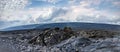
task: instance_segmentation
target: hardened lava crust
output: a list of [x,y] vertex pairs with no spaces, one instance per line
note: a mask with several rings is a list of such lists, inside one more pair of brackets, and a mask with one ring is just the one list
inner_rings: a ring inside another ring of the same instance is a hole
[[114,31],[98,30],[94,30],[90,29],[88,30],[84,29],[86,30],[81,29],[77,30],[79,29],[76,30],[70,27],[58,28],[60,27],[55,27],[53,28],[47,28],[40,30],[24,30],[18,31],[4,32],[0,32],[0,52],[103,52],[101,51],[105,52],[109,51],[110,52],[119,52],[120,46],[120,32],[118,31]]

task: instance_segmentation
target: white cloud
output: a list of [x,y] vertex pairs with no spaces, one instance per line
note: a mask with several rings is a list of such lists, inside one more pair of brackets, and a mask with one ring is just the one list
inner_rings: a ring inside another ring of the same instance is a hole
[[[37,23],[37,21],[36,21],[39,17],[42,18],[43,20],[49,19],[50,14],[52,14],[52,8],[33,8],[33,9],[28,9],[28,10],[19,10],[19,11],[15,11],[14,13],[10,13],[10,15],[7,16],[5,15],[5,17],[1,19],[6,21],[16,21],[17,20],[17,21],[21,21],[22,22],[22,21],[27,21],[26,24],[27,22],[33,21],[34,23]],[[6,14],[7,14],[7,13]]]
[[[10,19],[11,17],[11,15],[15,15],[15,13],[13,12],[20,10],[21,10],[28,4],[28,0],[1,0],[0,3],[0,20],[8,19],[12,20]],[[14,17],[13,16],[13,18],[14,18]]]
[[41,20],[40,21],[49,19],[52,13],[53,8],[51,7],[47,8],[35,8],[28,10],[27,9],[27,14],[29,14],[29,15],[28,19],[30,17],[33,18],[29,20],[36,22],[34,23],[39,23],[39,21],[37,21],[40,17]]
[[38,1],[42,1],[52,3],[54,4],[62,0],[35,0]]
[[[4,22],[3,26],[4,26],[4,29],[5,27],[10,27],[10,26],[26,25],[26,24],[37,24],[37,23],[44,23],[45,21],[44,20],[50,19],[50,17],[53,11],[53,7],[47,7],[47,8],[31,8],[27,10],[17,10],[13,12],[12,13],[10,12],[10,13],[5,13],[6,15],[2,16],[1,18],[0,21],[3,21]],[[8,24],[9,26],[6,26],[5,24]],[[17,21],[16,23],[15,21]],[[11,22],[12,22],[12,23]],[[4,25],[5,25],[5,26]]]
[[28,0],[1,0],[0,3],[0,10],[2,11],[6,11],[7,10],[8,11],[13,10],[22,9],[28,4]]
[[[116,14],[117,13],[112,13],[108,10],[97,10],[94,8],[90,7],[92,4],[97,5],[98,5],[102,2],[100,1],[95,0],[91,2],[88,1],[90,0],[86,0],[80,1],[81,2],[77,5],[74,5],[75,0],[74,2],[74,0],[70,0],[71,2],[69,4],[71,3],[73,5],[62,7],[42,7],[44,8],[36,7],[30,8],[26,10],[24,8],[28,3],[28,1],[26,0],[19,0],[21,1],[17,0],[15,0],[17,1],[11,0],[11,3],[6,4],[9,6],[3,5],[5,4],[10,0],[4,0],[2,4],[2,6],[0,2],[1,7],[0,5],[0,21],[12,22],[17,21],[17,22],[11,24],[13,25],[17,24],[15,25],[31,24],[41,23],[62,22],[85,22],[100,23],[107,23],[116,24],[120,24],[120,15],[118,14],[119,12]],[[56,0],[43,0],[48,2],[55,3],[59,1]],[[13,5],[12,2],[12,1],[13,1]],[[16,2],[16,6],[15,4]],[[4,7],[5,6],[7,7]]]
[[[110,11],[104,10],[100,11],[93,8],[89,8],[84,6],[78,5],[76,6],[74,6],[66,7],[67,11],[64,15],[58,16],[53,19],[53,21],[61,22],[65,21],[66,23],[66,21],[70,22],[68,21],[73,22],[77,22],[75,21],[80,22],[87,22],[100,23],[106,23],[117,24],[119,22],[120,22],[120,21],[117,21],[116,23],[116,20],[120,20],[120,19],[119,15],[114,14],[109,12]],[[58,13],[58,15],[59,15],[59,14]]]
[[118,7],[119,9],[120,7],[120,1],[114,1],[116,2],[112,2],[113,5]]
[[86,7],[91,7],[93,5],[100,5],[103,0],[83,0],[85,1],[81,1],[80,4],[81,6]]

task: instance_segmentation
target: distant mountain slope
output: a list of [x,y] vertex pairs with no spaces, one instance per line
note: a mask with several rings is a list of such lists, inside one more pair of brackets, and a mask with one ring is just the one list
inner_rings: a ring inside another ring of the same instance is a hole
[[23,30],[28,29],[32,29],[37,28],[35,27],[41,25],[39,24],[34,24],[30,25],[24,25],[20,26],[10,27],[5,29],[1,29],[0,31],[6,31],[19,30]]
[[32,29],[38,29],[51,28],[58,27],[62,28],[66,26],[73,27],[71,28],[78,29],[95,29],[108,30],[113,30],[120,31],[120,25],[117,25],[105,24],[92,23],[88,23],[74,22],[66,22],[64,23],[56,23],[42,24],[36,24],[30,25],[18,26],[4,29],[1,31],[6,31],[19,30]]

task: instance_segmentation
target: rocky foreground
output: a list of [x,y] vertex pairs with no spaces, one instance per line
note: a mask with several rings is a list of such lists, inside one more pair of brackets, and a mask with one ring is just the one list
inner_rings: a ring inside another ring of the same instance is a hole
[[120,52],[120,33],[118,32],[113,31],[97,30],[76,30],[69,27],[64,27],[66,28],[61,29],[57,27],[53,28],[47,28],[43,30],[28,30],[20,31],[4,32],[0,32],[0,52]]

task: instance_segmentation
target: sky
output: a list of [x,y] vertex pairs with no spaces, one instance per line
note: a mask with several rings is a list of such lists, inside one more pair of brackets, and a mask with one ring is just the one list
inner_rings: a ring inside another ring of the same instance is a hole
[[51,23],[68,22],[80,22],[97,23],[114,24],[120,25],[120,0],[0,0],[0,29],[6,28],[8,27],[24,25],[32,24],[36,24]]

